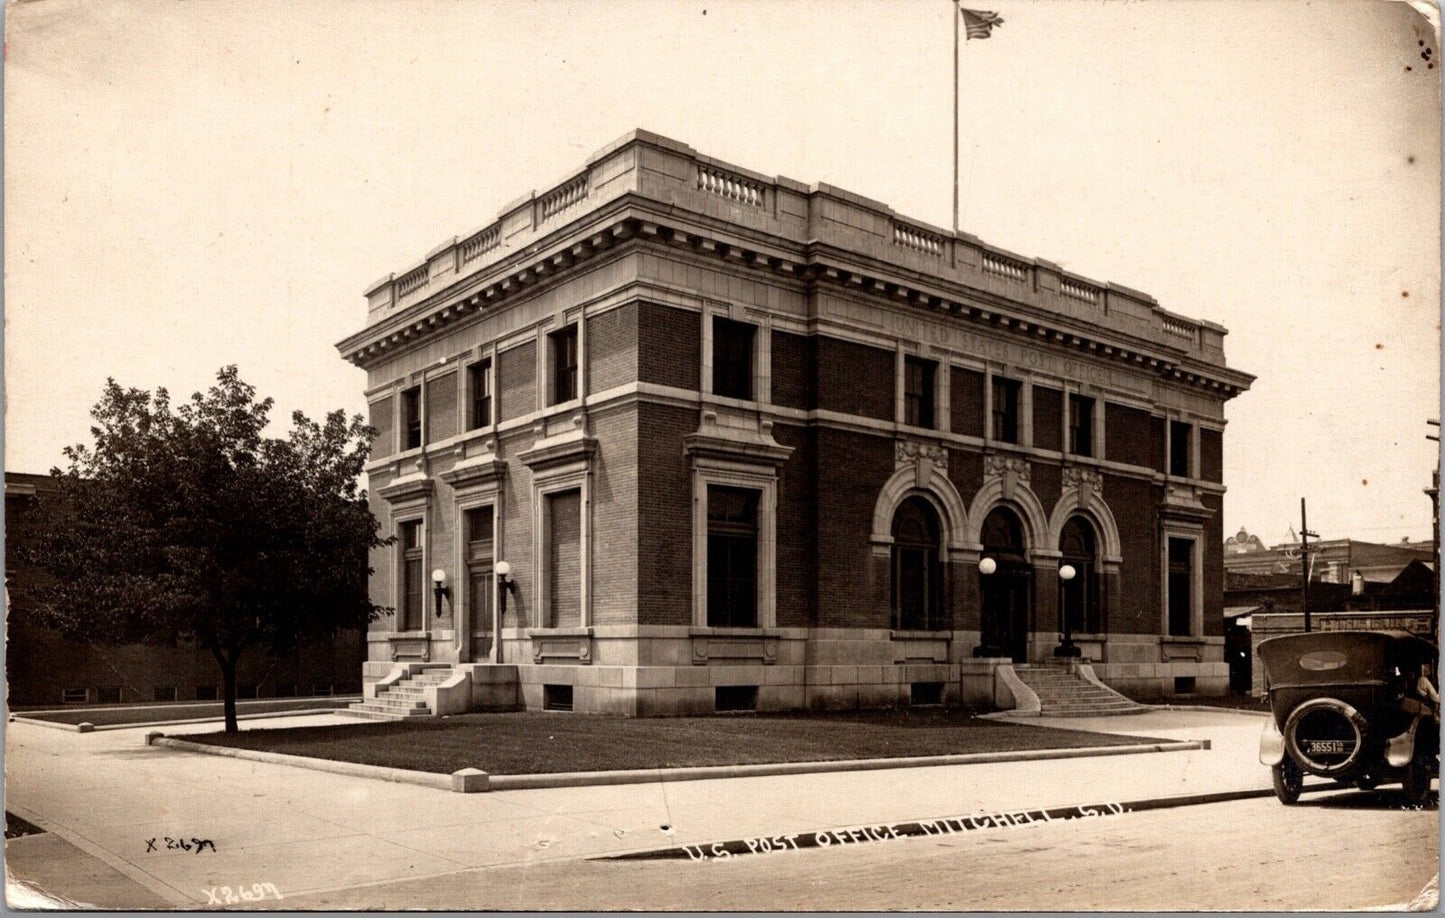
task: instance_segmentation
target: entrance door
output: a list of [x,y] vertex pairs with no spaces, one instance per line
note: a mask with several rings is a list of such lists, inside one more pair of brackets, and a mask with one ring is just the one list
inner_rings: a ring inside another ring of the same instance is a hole
[[1016,662],[1026,662],[1028,638],[1032,616],[1033,570],[1026,557],[1022,526],[1016,515],[1005,507],[995,508],[986,518],[982,526],[983,556],[992,559],[996,566],[993,574],[980,574],[981,639],[985,648],[1010,657]]

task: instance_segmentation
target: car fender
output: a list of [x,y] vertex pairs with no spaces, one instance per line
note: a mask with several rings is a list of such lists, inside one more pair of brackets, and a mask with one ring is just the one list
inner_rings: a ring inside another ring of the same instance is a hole
[[1386,742],[1385,759],[1390,766],[1397,767],[1405,767],[1414,759],[1416,736],[1421,717],[1417,716],[1412,721],[1409,727],[1399,735],[1391,738]]
[[1285,741],[1273,716],[1270,716],[1261,733],[1259,751],[1259,761],[1264,765],[1272,767],[1282,763],[1285,753]]

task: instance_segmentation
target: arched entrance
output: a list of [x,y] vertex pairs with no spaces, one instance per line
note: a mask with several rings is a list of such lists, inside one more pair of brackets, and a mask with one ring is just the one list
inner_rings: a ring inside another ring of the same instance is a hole
[[1093,528],[1087,520],[1077,515],[1068,519],[1062,530],[1059,547],[1061,553],[1060,566],[1069,565],[1075,570],[1075,576],[1069,581],[1059,580],[1060,607],[1067,619],[1070,633],[1098,634],[1102,632],[1100,591],[1097,555],[1098,542]]
[[993,560],[993,572],[980,576],[981,644],[975,655],[1008,656],[1017,662],[1026,662],[1028,637],[1032,606],[1033,569],[1027,558],[1023,526],[1018,516],[1009,508],[1000,506],[990,511],[981,526],[983,558]]
[[900,630],[933,630],[943,626],[942,573],[940,562],[941,526],[937,513],[927,499],[914,495],[903,500],[894,515],[891,530],[893,541],[891,557],[891,627]]

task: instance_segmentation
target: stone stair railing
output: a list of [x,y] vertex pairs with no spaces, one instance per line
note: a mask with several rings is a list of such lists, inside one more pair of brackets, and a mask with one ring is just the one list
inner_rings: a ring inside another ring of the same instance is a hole
[[439,712],[438,707],[453,707],[437,703],[438,689],[450,687],[465,675],[454,673],[451,664],[404,664],[374,686],[370,686],[365,700],[351,705],[347,713],[370,719],[403,720],[435,716],[439,713],[454,713],[450,710]]
[[1090,677],[1092,671],[1081,664],[1076,668],[1068,664],[1018,664],[1013,667],[1014,673],[1037,696],[1040,707],[1039,715],[1074,717],[1141,713],[1148,709]]

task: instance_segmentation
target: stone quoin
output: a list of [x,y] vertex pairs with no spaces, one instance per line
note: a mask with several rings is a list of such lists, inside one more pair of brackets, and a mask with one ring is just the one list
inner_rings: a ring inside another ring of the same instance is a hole
[[1139,698],[1227,691],[1222,612],[1223,405],[1254,379],[1225,365],[1222,327],[1165,311],[1152,297],[918,222],[844,189],[756,174],[639,130],[599,151],[560,184],[512,203],[494,220],[368,288],[366,327],[337,345],[345,358],[366,371],[371,423],[379,430],[368,470],[372,508],[395,543],[372,552],[372,600],[396,611],[369,631],[366,693],[412,715],[522,707],[641,715],[999,700],[999,668],[1050,659],[1065,629],[1102,682]]

